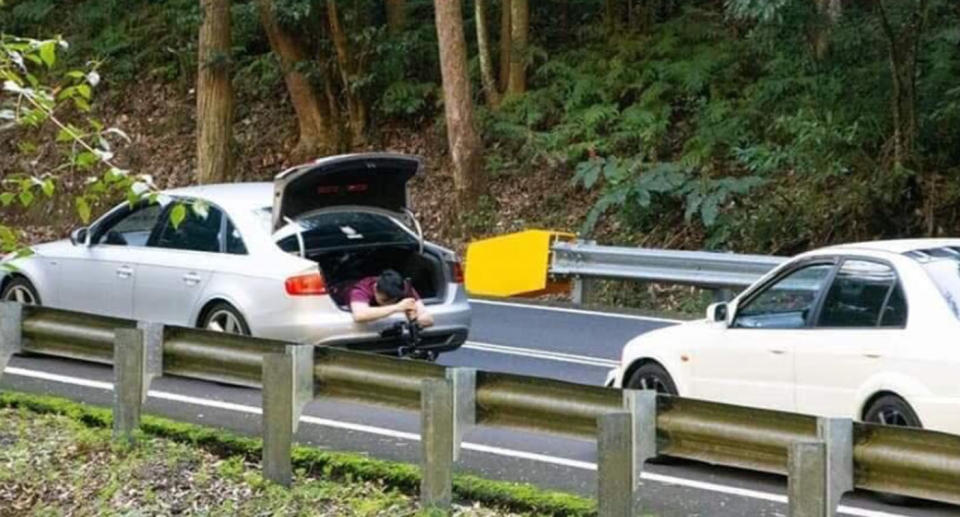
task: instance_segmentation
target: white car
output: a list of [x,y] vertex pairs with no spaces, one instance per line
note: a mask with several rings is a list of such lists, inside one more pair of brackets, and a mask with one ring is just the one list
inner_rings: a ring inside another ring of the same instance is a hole
[[[376,352],[396,353],[410,344],[396,329],[407,320],[400,313],[369,324],[355,324],[342,294],[357,280],[391,267],[409,279],[434,317],[435,325],[421,332],[418,350],[430,356],[457,348],[467,339],[470,311],[458,258],[453,252],[423,240],[419,226],[407,207],[407,181],[422,168],[418,157],[383,153],[330,156],[286,170],[272,183],[242,183],[189,187],[165,192],[159,203],[120,204],[87,227],[73,231],[70,239],[33,246],[34,255],[8,260],[9,269],[0,269],[0,299],[50,307],[181,326],[196,326],[220,331],[304,343],[342,346]],[[205,209],[191,210],[177,227],[168,215],[178,200]]]
[[656,390],[686,397],[778,410],[929,429],[960,434],[960,239],[921,239],[859,243],[830,247],[802,254],[773,270],[729,302],[710,305],[706,320],[689,322],[640,335],[624,345],[620,366],[609,373],[608,385]]

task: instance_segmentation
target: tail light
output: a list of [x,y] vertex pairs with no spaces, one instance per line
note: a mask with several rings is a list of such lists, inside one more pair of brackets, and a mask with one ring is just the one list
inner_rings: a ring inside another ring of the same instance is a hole
[[461,263],[457,261],[449,262],[452,274],[453,281],[458,284],[464,284],[464,273],[463,268]]
[[285,282],[285,287],[287,294],[295,296],[318,295],[323,295],[328,293],[324,278],[321,273],[317,272],[299,275],[287,278]]

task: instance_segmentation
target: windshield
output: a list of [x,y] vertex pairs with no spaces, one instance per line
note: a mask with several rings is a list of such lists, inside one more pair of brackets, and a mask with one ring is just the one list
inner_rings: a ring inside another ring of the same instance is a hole
[[960,320],[960,247],[944,247],[912,252],[907,254],[913,258],[919,261],[929,277],[933,281],[955,316]]
[[[360,247],[368,245],[417,245],[417,239],[388,216],[369,212],[352,211],[348,212],[327,212],[299,218],[295,222],[303,239],[305,250],[311,250],[350,247]],[[297,252],[299,248],[295,227],[289,227],[278,232],[277,245],[286,252]],[[262,221],[269,227],[270,222],[270,214],[268,211]]]

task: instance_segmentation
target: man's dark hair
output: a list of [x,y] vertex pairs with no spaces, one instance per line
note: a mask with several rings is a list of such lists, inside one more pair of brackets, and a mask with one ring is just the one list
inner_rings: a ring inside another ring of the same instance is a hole
[[380,275],[376,283],[376,290],[391,300],[400,300],[405,296],[406,290],[405,281],[397,271],[390,269],[386,269]]

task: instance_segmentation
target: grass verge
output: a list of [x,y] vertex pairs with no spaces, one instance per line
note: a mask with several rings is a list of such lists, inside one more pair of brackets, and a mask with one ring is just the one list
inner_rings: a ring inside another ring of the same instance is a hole
[[[419,469],[413,465],[374,459],[357,454],[323,451],[305,446],[295,446],[291,457],[298,479],[320,479],[330,481],[379,483],[390,490],[410,496],[417,495],[420,479]],[[596,506],[593,500],[571,494],[544,490],[531,485],[487,480],[475,476],[459,474],[454,477],[454,494],[460,502],[478,503],[511,512],[542,515],[575,516],[596,515]],[[250,462],[259,462],[262,446],[261,440],[242,436],[223,430],[177,422],[145,414],[141,423],[141,433],[148,437],[163,438],[182,444],[198,446],[211,454],[224,458],[238,457]],[[109,430],[112,424],[111,410],[54,397],[5,391],[0,393],[0,408],[19,408],[37,413],[63,415],[91,429]]]

